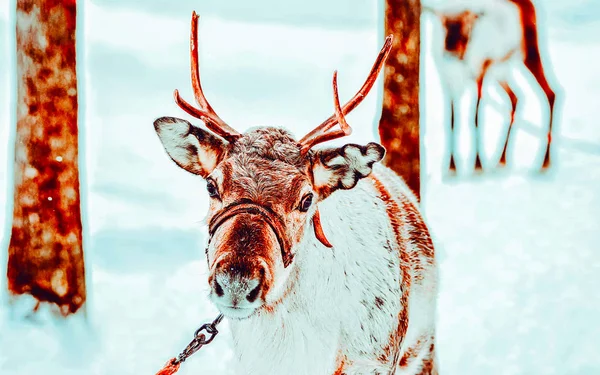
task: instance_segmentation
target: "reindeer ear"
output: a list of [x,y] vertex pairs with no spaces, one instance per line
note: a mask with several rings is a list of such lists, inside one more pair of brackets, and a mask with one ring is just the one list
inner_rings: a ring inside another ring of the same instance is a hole
[[313,185],[315,189],[323,199],[338,189],[352,189],[360,179],[367,177],[372,172],[373,164],[381,160],[385,156],[385,151],[384,147],[376,143],[370,143],[365,146],[353,144],[348,144],[340,148],[319,150],[313,155],[312,164],[312,169]]
[[162,117],[155,120],[154,125],[156,131],[166,151],[173,161],[182,168],[191,173],[204,177],[208,176],[220,161],[225,151],[225,145],[222,140],[209,132],[195,126],[185,120],[171,117]]

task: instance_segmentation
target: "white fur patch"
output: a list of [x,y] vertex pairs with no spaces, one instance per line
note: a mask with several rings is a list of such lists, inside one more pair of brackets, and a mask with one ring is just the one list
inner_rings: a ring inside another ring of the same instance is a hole
[[331,170],[327,168],[327,167],[320,163],[316,163],[313,167],[313,182],[315,186],[329,186],[333,184],[334,175]]
[[[218,163],[219,157],[219,149],[214,143],[214,138],[204,131],[198,128],[192,129],[193,126],[188,122],[184,120],[173,118],[161,118],[155,121],[155,128],[165,150],[173,160],[181,167],[192,173],[205,176],[213,170]],[[201,143],[197,136],[198,132],[202,136],[205,132],[207,135]],[[195,134],[191,130],[195,130]]]
[[[357,145],[349,144],[339,149],[333,149],[320,151],[323,158],[319,156],[313,166],[313,180],[314,184],[317,188],[324,187],[336,188],[341,187],[345,189],[353,188],[360,179],[366,177],[371,173],[374,163],[382,159],[383,155],[383,148],[375,144],[369,144],[363,147]],[[328,153],[338,153],[342,154],[331,157]]]

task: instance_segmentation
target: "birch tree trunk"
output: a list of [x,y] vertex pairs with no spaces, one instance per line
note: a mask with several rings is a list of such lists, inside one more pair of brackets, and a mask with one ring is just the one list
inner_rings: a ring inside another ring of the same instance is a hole
[[385,0],[385,35],[394,34],[394,41],[392,51],[386,63],[384,77],[383,107],[378,129],[381,143],[387,150],[383,163],[392,169],[403,178],[416,195],[420,198],[420,176],[419,91],[420,53],[420,23],[421,7],[420,0]]
[[8,289],[13,301],[20,295],[28,294],[40,301],[56,304],[64,316],[77,312],[86,300],[78,167],[78,138],[76,56],[76,0],[17,0],[16,36],[17,40],[17,119],[14,178],[14,211],[8,258]]

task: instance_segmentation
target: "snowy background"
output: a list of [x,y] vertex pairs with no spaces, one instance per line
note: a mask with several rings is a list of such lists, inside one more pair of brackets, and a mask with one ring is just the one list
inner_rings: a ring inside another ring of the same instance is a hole
[[[164,153],[151,123],[162,114],[189,118],[173,103],[172,90],[178,88],[186,98],[192,98],[189,76],[189,25],[192,9],[200,13],[200,44],[203,85],[212,105],[225,120],[239,130],[267,123],[286,126],[299,137],[332,113],[331,75],[338,68],[341,100],[349,97],[360,86],[380,47],[382,7],[376,0],[344,0],[288,2],[273,0],[240,1],[88,0],[79,2],[79,58],[82,136],[85,147],[86,249],[89,301],[87,321],[21,320],[0,305],[0,374],[152,374],[187,344],[196,327],[217,314],[206,298],[206,268],[200,244],[206,231],[199,223],[208,208],[204,182],[176,167]],[[540,158],[539,134],[543,134],[547,114],[538,87],[529,88],[527,74],[516,74],[528,97],[520,102],[510,157],[511,169],[481,177],[469,177],[470,155],[463,154],[460,180],[445,180],[445,112],[439,79],[432,57],[441,29],[431,16],[423,15],[422,124],[426,142],[425,213],[437,244],[441,274],[438,349],[442,374],[600,374],[600,152],[600,69],[600,2],[596,0],[537,0],[546,58],[563,91],[554,140],[556,146],[554,171],[541,177],[534,173]],[[0,227],[5,227],[10,175],[10,140],[14,118],[14,0],[0,1],[0,186]],[[498,135],[505,133],[509,104],[493,84],[486,93],[484,166],[493,166],[499,156]],[[227,321],[215,342],[192,357],[182,368],[180,374],[229,374],[231,355]],[[347,118],[356,131],[345,142],[373,141],[380,99],[374,92]],[[4,230],[0,260],[4,271],[7,235]],[[469,141],[467,118],[461,140]]]

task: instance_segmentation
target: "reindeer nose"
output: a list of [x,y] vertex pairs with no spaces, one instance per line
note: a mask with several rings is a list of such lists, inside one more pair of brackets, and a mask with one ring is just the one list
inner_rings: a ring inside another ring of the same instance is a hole
[[246,304],[255,302],[260,295],[264,286],[265,270],[262,265],[257,266],[259,269],[250,269],[246,266],[231,264],[227,264],[227,262],[220,262],[215,268],[212,288],[221,303],[234,307],[244,307]]

